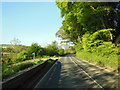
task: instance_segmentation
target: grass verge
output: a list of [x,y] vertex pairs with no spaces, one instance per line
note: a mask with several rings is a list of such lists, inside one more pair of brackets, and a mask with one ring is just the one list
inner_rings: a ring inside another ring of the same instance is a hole
[[104,67],[111,68],[118,71],[119,67],[118,60],[118,56],[116,55],[102,56],[98,55],[94,53],[87,52],[83,51],[80,51],[76,53],[76,56],[81,59],[88,60],[86,61],[92,62],[96,64]]
[[18,65],[4,66],[3,65],[2,74],[2,78],[4,79],[16,74],[21,71],[33,66],[39,64],[43,62],[43,60],[37,60],[39,61],[32,62],[22,63]]

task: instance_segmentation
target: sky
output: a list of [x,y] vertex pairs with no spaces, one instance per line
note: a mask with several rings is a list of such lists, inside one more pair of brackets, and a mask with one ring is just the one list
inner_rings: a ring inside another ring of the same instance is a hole
[[59,29],[62,24],[62,18],[60,16],[60,11],[58,7],[57,7],[55,2],[2,2],[2,43],[5,44],[10,44],[10,41],[14,39],[14,38],[18,38],[20,40],[22,45],[25,45],[30,46],[33,42],[36,43],[37,43],[42,46],[46,46],[46,45],[51,43],[51,42],[56,40],[56,41],[60,42],[59,38],[56,37],[55,34]]

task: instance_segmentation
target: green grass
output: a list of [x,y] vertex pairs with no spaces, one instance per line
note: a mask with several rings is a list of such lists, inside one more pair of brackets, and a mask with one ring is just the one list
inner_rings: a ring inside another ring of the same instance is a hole
[[102,66],[115,69],[116,70],[118,70],[118,66],[119,68],[118,63],[118,55],[109,55],[103,56],[95,54],[97,53],[93,53],[82,51],[80,51],[76,53],[76,56],[81,59],[88,60],[86,61],[92,62],[101,66]]
[[51,56],[44,55],[42,56],[37,56],[34,58],[49,58]]
[[2,74],[3,79],[16,74],[20,71],[27,69],[28,69],[28,68],[43,62],[42,60],[38,60],[40,61],[31,62],[23,63],[18,65],[4,66],[3,65]]
[[48,58],[57,57],[58,55],[51,56],[45,55],[41,56],[34,57],[36,58]]

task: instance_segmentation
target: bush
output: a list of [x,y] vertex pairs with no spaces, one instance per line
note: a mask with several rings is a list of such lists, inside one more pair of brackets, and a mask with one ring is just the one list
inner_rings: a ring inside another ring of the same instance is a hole
[[[92,52],[91,51],[92,48],[93,50],[93,47],[98,47],[100,45],[104,45],[104,42],[110,42],[112,37],[112,35],[110,31],[114,31],[114,29],[101,29],[103,30],[99,30],[93,33],[94,34],[89,34],[87,33],[82,36],[82,42],[80,48],[82,48],[86,51]],[[78,43],[78,45],[79,45],[79,44]]]
[[14,65],[13,67],[13,65],[9,66],[3,66],[2,73],[2,77],[5,78],[15,74],[22,70],[26,69],[35,65],[43,62],[42,60],[38,60],[40,61],[31,62],[23,63],[18,65]]
[[19,53],[18,54],[16,59],[18,60],[16,61],[23,61],[27,59],[27,53],[28,55],[27,51],[24,50]]
[[63,55],[64,53],[64,49],[60,48],[62,49],[59,49],[58,53],[59,55]]
[[10,55],[4,55],[4,57],[3,55],[1,59],[3,63],[1,64],[6,64],[7,65],[12,63]]
[[75,47],[75,48],[77,52],[77,54],[76,55],[81,58],[87,60],[91,62],[94,62],[99,65],[114,68],[112,69],[118,70],[118,56],[120,53],[120,51],[117,50],[119,50],[118,47],[114,46],[116,45],[111,42],[112,35],[110,31],[114,31],[114,29],[101,29],[103,30],[99,30],[90,35],[91,34],[87,34],[87,33],[83,35],[82,39],[82,43],[81,44],[77,44]]
[[95,54],[103,56],[108,55],[106,56],[111,55],[118,55],[120,52],[120,50],[119,52],[117,46],[116,48],[114,43],[113,45],[111,42],[103,42],[103,44],[98,46],[99,47],[94,47],[91,49],[92,53],[97,53]]
[[81,43],[77,43],[74,47],[76,52],[84,49],[83,48],[83,47]]
[[117,70],[118,70],[119,67],[118,62],[118,56],[120,53],[120,51],[118,51],[118,47],[114,46],[116,45],[110,42],[103,42],[103,44],[102,45],[91,47],[89,50],[91,51],[83,50],[78,50],[76,56],[83,59],[87,60],[91,62],[93,62],[101,66],[109,67],[114,69]]
[[77,52],[75,50],[67,49],[65,49],[64,52],[64,54],[75,54]]
[[46,47],[46,55],[51,56],[58,55],[58,50],[59,52],[58,46],[56,41],[53,41],[52,43],[47,46]]

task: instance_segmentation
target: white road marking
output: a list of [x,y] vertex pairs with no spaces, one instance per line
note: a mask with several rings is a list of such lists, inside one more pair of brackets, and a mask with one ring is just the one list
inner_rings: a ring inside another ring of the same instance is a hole
[[[80,68],[90,79],[94,82],[101,88],[104,88],[98,83],[97,82],[97,81],[92,78],[88,73],[81,68]],[[72,62],[77,66],[79,66],[75,63],[76,62],[72,60],[71,57],[69,57]]]
[[40,87],[38,86],[44,81],[47,76],[48,74],[49,76],[49,74],[54,67],[57,63],[59,61],[56,61],[52,66],[41,79],[38,83],[34,88]]
[[[76,59],[74,56],[74,60],[75,58],[78,62],[82,62],[80,61],[88,63],[92,65],[95,65],[97,68],[102,69],[103,69],[108,72],[112,73],[114,72],[109,71],[111,70],[106,69],[103,67],[101,67],[97,65],[92,63],[85,60],[83,60],[79,61],[77,57]],[[116,75],[120,75],[118,73],[114,73]]]

